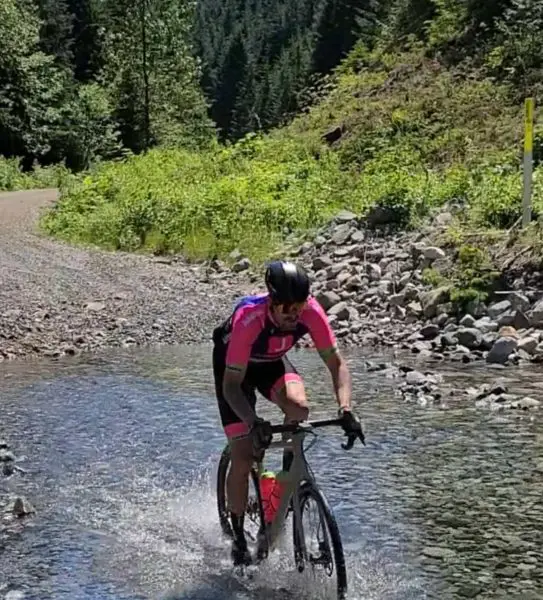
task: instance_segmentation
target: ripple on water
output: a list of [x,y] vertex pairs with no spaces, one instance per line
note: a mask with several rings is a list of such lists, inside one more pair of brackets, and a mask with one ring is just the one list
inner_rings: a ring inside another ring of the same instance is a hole
[[[130,600],[165,597],[190,599],[259,598],[317,597],[317,590],[292,572],[290,541],[249,582],[232,576],[226,544],[219,538],[214,493],[215,465],[224,442],[214,401],[208,348],[169,348],[162,351],[122,353],[89,360],[61,362],[55,367],[39,363],[22,371],[16,366],[4,381],[3,407],[4,427],[13,447],[29,456],[27,484],[11,478],[10,488],[28,493],[39,512],[24,531],[9,531],[0,566],[0,581],[32,598]],[[542,430],[540,419],[484,413],[458,401],[449,410],[409,405],[393,396],[393,382],[359,368],[362,360],[351,355],[354,383],[367,431],[367,447],[342,452],[339,432],[326,432],[307,456],[337,516],[345,543],[352,598],[399,600],[433,598],[458,598],[541,597],[543,588]],[[314,354],[299,352],[293,357],[308,381],[314,418],[334,411],[329,385]],[[465,386],[485,376],[475,370],[445,373],[446,378],[461,375]],[[276,408],[263,404],[263,414],[277,416]]]

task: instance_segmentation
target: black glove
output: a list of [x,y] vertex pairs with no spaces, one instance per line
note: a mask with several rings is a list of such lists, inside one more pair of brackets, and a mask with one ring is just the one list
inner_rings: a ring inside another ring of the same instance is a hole
[[271,423],[262,419],[257,417],[254,422],[249,434],[252,440],[254,458],[259,461],[263,459],[264,453],[272,440],[273,436]]
[[342,428],[348,438],[347,448],[351,448],[357,438],[365,445],[365,439],[361,423],[357,416],[349,410],[343,409],[339,409],[339,416],[342,420]]

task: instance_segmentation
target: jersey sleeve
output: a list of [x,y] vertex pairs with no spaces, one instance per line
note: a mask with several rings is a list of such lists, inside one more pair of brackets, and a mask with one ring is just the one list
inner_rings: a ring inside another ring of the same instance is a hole
[[337,341],[334,333],[329,323],[327,315],[320,304],[314,297],[309,300],[308,306],[303,315],[303,321],[306,326],[318,352],[325,361],[337,351]]
[[237,371],[242,371],[246,368],[250,358],[252,346],[262,328],[262,321],[257,307],[240,308],[234,316],[233,320],[232,327],[226,358],[226,369]]

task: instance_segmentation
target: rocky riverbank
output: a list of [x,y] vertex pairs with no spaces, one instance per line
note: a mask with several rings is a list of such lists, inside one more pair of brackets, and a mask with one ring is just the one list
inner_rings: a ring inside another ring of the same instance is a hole
[[[451,285],[443,284],[437,287],[424,280],[428,269],[444,276],[455,268],[455,249],[441,247],[435,244],[453,216],[442,212],[420,232],[383,233],[352,213],[342,212],[332,222],[303,243],[294,243],[287,255],[306,267],[313,281],[313,292],[327,313],[341,347],[381,348],[405,357],[407,353],[436,368],[446,360],[463,364],[480,362],[493,369],[502,369],[507,366],[543,363],[543,275],[533,268],[538,256],[531,257],[530,269],[515,265],[515,258],[520,255],[527,256],[529,248],[514,248],[502,258],[501,279],[511,283],[489,295],[489,301],[473,301],[461,306],[451,301]],[[477,407],[492,410],[530,410],[539,408],[540,400],[521,393],[514,393],[501,378],[477,388],[461,389],[445,386],[439,373],[426,370],[422,372],[400,362],[367,363],[368,370],[382,372],[385,377],[397,380],[397,395],[405,401],[424,405],[448,406],[451,401],[467,400]],[[234,252],[234,272],[250,272],[250,261]],[[209,267],[217,276],[228,271],[225,265],[213,260]],[[305,340],[299,346],[311,346],[310,340]]]
[[443,409],[448,409],[451,405],[463,402],[480,409],[486,409],[493,411],[513,410],[526,411],[540,409],[541,401],[532,396],[521,393],[515,393],[510,390],[510,383],[504,378],[497,378],[491,383],[484,383],[477,387],[460,388],[444,383],[444,379],[441,374],[427,370],[421,371],[409,365],[367,361],[366,366],[367,372],[380,372],[383,377],[396,381],[396,396],[403,401],[421,406],[437,406]]
[[[375,232],[353,214],[345,212],[341,214],[328,226],[293,252],[295,258],[307,267],[314,282],[314,293],[327,312],[339,339],[345,346],[381,346],[414,353],[428,360],[441,361],[448,359],[466,363],[481,359],[495,365],[543,362],[543,275],[532,269],[515,278],[507,289],[496,290],[487,302],[473,301],[461,310],[451,300],[451,285],[444,284],[437,287],[425,282],[425,272],[446,273],[454,267],[455,255],[432,243],[441,229],[434,224],[421,232],[384,235]],[[500,274],[505,280],[508,273],[504,272]],[[511,259],[504,264],[513,266]]]

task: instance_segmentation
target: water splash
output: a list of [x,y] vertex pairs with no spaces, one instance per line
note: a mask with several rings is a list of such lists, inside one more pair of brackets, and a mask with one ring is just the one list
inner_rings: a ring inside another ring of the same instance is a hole
[[[132,479],[131,491],[124,488],[121,494],[105,489],[100,492],[93,503],[77,515],[78,522],[102,541],[95,552],[94,564],[97,570],[126,591],[164,600],[216,600],[222,598],[241,600],[246,598],[280,600],[295,597],[310,600],[330,600],[334,598],[333,587],[323,585],[309,574],[299,574],[294,567],[290,520],[278,547],[265,563],[250,570],[250,577],[237,574],[230,563],[228,542],[222,535],[217,517],[215,483],[217,456],[213,456],[189,479],[176,488],[165,490],[157,484],[156,471],[152,476],[140,473]],[[354,548],[346,552],[350,591],[349,598],[369,600],[425,598],[411,576],[400,574],[401,566],[392,564],[374,550],[362,553]]]

